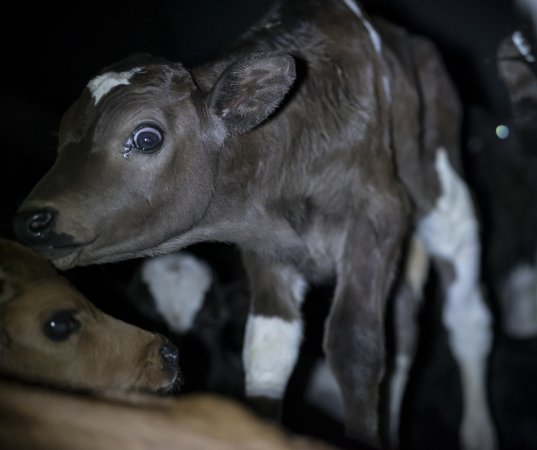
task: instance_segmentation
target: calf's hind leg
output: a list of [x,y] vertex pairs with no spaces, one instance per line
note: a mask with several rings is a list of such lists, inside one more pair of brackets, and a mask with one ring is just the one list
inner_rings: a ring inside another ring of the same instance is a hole
[[[341,390],[344,404],[344,418],[346,434],[350,437],[375,447],[381,447],[381,437],[379,431],[379,404],[381,385],[385,368],[385,313],[387,298],[398,258],[398,254],[402,239],[398,233],[403,231],[403,226],[395,221],[366,220],[357,225],[354,232],[347,235],[344,255],[339,264],[337,283],[332,307],[325,327],[324,347],[328,362]],[[393,235],[395,229],[398,235]]]
[[461,447],[465,450],[491,450],[497,447],[495,431],[488,406],[486,389],[487,371],[487,362],[492,340],[491,325],[491,315],[483,299],[479,284],[480,256],[480,249],[477,223],[469,191],[451,165],[446,151],[441,147],[437,152],[435,165],[441,185],[441,195],[432,211],[422,219],[419,225],[419,233],[431,255],[439,272],[445,295],[442,319],[448,332],[450,347],[459,367],[461,376],[463,401],[463,414],[460,432]]

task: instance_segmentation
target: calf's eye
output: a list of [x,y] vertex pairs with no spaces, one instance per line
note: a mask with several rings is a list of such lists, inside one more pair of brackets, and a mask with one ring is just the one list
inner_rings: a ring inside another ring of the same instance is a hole
[[46,320],[43,326],[43,331],[46,337],[53,341],[65,341],[74,333],[80,329],[81,325],[80,321],[75,316],[76,311],[66,310],[62,310],[54,313]]
[[156,151],[161,147],[163,140],[163,135],[162,131],[158,128],[154,126],[146,125],[142,125],[135,130],[132,137],[132,140],[136,149],[143,152],[148,153],[152,153]]

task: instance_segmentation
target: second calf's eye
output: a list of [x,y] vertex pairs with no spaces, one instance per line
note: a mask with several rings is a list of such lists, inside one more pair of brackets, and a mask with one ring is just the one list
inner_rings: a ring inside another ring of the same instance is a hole
[[54,313],[47,319],[43,325],[43,332],[47,338],[53,341],[65,341],[74,333],[79,330],[81,325],[79,320],[75,316],[76,311],[62,310]]

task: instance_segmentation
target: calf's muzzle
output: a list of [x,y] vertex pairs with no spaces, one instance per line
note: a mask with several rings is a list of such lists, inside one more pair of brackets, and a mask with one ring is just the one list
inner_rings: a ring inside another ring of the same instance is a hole
[[171,341],[165,341],[160,348],[160,355],[164,365],[169,367],[173,369],[177,369],[178,367],[179,353],[177,348]]
[[51,208],[44,208],[25,211],[19,211],[14,218],[14,231],[18,240],[31,247],[48,257],[58,257],[70,253],[77,246],[72,236],[64,233],[56,233],[55,226],[58,215],[57,211]]

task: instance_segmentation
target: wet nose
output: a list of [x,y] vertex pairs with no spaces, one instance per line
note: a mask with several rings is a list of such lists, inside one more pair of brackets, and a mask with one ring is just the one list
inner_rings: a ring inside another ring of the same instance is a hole
[[44,242],[47,238],[51,231],[54,223],[55,213],[50,209],[42,209],[40,210],[20,213],[15,216],[14,223],[14,230],[18,239],[28,244],[38,244]]
[[175,368],[178,367],[179,352],[176,346],[170,341],[166,341],[160,348],[160,353],[161,357],[165,364],[169,365]]

